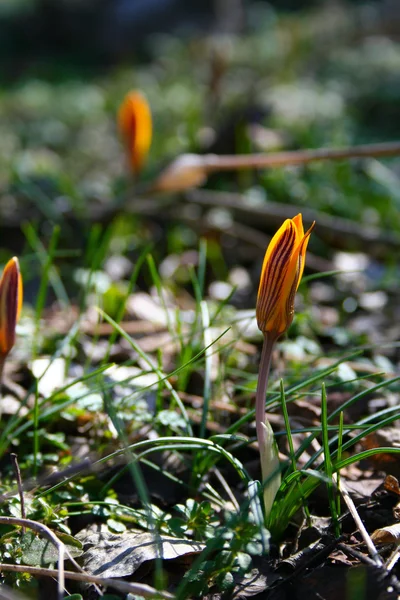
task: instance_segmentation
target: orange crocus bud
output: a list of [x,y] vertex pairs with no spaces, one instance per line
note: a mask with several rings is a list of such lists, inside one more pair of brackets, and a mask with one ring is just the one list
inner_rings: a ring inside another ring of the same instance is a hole
[[3,360],[11,350],[15,342],[15,333],[16,325],[20,315],[22,304],[23,293],[22,288],[22,278],[20,273],[18,260],[15,256],[5,266],[0,282],[0,359]]
[[118,114],[118,124],[120,132],[125,144],[130,164],[136,176],[141,170],[146,160],[152,140],[152,119],[150,107],[145,97],[138,91],[131,91],[125,97],[120,107]]
[[308,231],[304,233],[301,213],[292,219],[287,219],[273,237],[268,247],[264,258],[257,298],[256,313],[258,327],[264,333],[276,339],[288,329],[293,319],[294,311],[294,298],[303,273],[307,246],[310,234],[315,224],[315,221]]

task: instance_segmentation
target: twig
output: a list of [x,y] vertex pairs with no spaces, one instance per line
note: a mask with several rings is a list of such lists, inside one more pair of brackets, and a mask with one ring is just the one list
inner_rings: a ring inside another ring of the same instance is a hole
[[370,555],[376,566],[382,568],[384,565],[383,559],[379,554],[357,511],[356,507],[342,480],[338,481],[336,473],[332,474],[333,481],[341,493],[344,501],[355,522],[356,525],[362,537]]
[[224,489],[236,511],[239,513],[240,511],[240,507],[228,483],[220,471],[217,467],[213,467],[212,471]]
[[[345,554],[349,555],[363,563],[372,568],[377,568],[376,562],[367,555],[344,543],[338,543],[338,549],[342,550]],[[390,572],[389,567],[387,563],[385,570],[380,565],[379,570],[379,575],[382,581],[386,579],[388,587],[391,586],[399,595],[400,591],[400,584],[396,576]]]
[[82,572],[82,569],[71,555],[66,547],[48,527],[36,521],[28,519],[0,516],[0,524],[25,527],[31,529],[36,532],[41,534],[52,542],[58,550],[58,570],[55,571],[58,577],[58,596],[59,600],[62,600],[64,596],[65,581],[64,572],[64,555],[66,554],[68,558],[77,569]]
[[[51,486],[64,479],[70,478],[74,474],[82,474],[92,469],[92,463],[90,459],[87,458],[74,465],[65,468],[64,470],[52,473],[43,477],[29,479],[23,483],[23,489],[25,492],[40,487]],[[15,495],[15,488],[3,494],[0,494],[0,503],[5,502]]]
[[[148,598],[158,597],[167,600],[171,600],[175,597],[166,591],[159,591],[149,585],[127,582],[119,579],[109,578],[104,578],[84,573],[78,573],[65,570],[64,574],[66,579],[96,584],[98,586],[110,587],[127,594],[132,593]],[[20,565],[16,565],[4,563],[0,563],[0,571],[23,572],[41,576],[53,577],[57,577],[58,573],[57,569],[52,569]]]
[[[293,572],[280,582],[277,583],[276,588],[289,585],[300,576],[306,570],[319,565],[325,560],[338,545],[341,540],[342,540],[343,536],[337,539],[330,540],[326,544],[327,538],[323,535],[320,541],[315,547],[311,549],[310,555],[306,560],[302,561],[300,565],[295,568]],[[307,548],[306,553],[307,555]]]
[[371,567],[376,568],[376,562],[367,555],[352,547],[342,542],[340,542],[337,547],[338,549],[342,550],[345,554],[349,555],[353,558],[357,559],[361,563],[363,563]]
[[[251,204],[245,196],[241,194],[206,190],[190,190],[185,195],[185,199],[190,202],[208,207],[224,207],[240,217],[240,222],[249,223],[257,226],[262,222],[272,230],[286,219],[291,218],[299,211],[299,206],[268,201],[264,203],[255,205]],[[369,251],[371,244],[381,246],[381,252],[386,251],[392,247],[400,248],[400,235],[386,230],[384,234],[379,228],[362,224],[341,217],[333,216],[303,206],[301,210],[304,222],[318,221],[318,235],[329,243],[335,242],[336,246],[346,248],[355,241],[368,245]]]
[[400,558],[400,546],[397,546],[392,553],[386,563],[386,570],[391,571],[396,564]]
[[[22,520],[26,518],[26,516],[23,487],[20,469],[19,467],[17,454],[11,452],[10,456],[17,483],[18,491],[20,499],[20,506]],[[22,533],[25,534],[25,527],[22,527]]]
[[291,165],[303,165],[313,161],[328,160],[339,160],[351,158],[370,157],[383,157],[400,155],[400,142],[385,143],[350,147],[344,149],[330,148],[321,148],[313,150],[302,150],[276,153],[272,154],[222,155],[210,154],[206,155],[190,154],[183,154],[179,156],[162,171],[156,180],[148,189],[148,193],[159,192],[172,192],[181,191],[204,184],[210,174],[222,171],[233,171],[247,169],[261,169]]
[[339,160],[351,158],[372,157],[387,157],[400,155],[400,141],[371,144],[350,147],[341,149],[333,148],[322,148],[293,151],[270,154],[236,155],[228,156],[206,155],[203,157],[205,166],[207,173],[224,170],[250,169],[305,164],[316,161],[325,160]]
[[[171,219],[178,220],[188,223],[190,227],[203,234],[211,229],[218,231],[223,235],[231,237],[237,240],[243,241],[247,244],[265,250],[272,238],[255,227],[260,224],[260,218],[253,218],[254,224],[250,225],[243,224],[242,219],[235,220],[227,226],[211,222],[207,219],[207,215],[200,216],[195,214],[191,215],[189,210],[186,212],[182,210],[182,204],[171,208],[166,207],[163,214]],[[313,254],[307,250],[307,266],[315,271],[328,271],[333,270],[333,263],[327,259]],[[188,193],[188,198],[190,202],[196,202],[198,197],[200,198],[200,204],[212,205],[208,201],[208,196],[210,197],[215,193],[208,190],[196,190]],[[218,206],[220,197],[226,197],[231,196],[231,194],[217,191],[215,194],[215,199],[214,206]],[[290,215],[290,219],[300,208],[295,207]],[[232,197],[237,197],[242,198],[242,206],[244,202],[244,198],[237,194],[232,194]],[[203,194],[207,199],[204,204],[202,200]],[[287,206],[279,204],[279,206],[284,208]],[[281,222],[287,217],[283,216]],[[278,226],[279,221],[277,218],[276,222]],[[131,210],[130,206],[127,210]]]

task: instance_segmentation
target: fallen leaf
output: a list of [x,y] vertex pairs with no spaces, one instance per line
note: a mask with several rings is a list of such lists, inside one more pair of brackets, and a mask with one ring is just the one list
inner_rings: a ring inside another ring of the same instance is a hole
[[272,568],[264,564],[264,566],[266,573],[262,572],[257,568],[253,568],[250,573],[244,575],[234,574],[234,578],[235,586],[232,595],[232,600],[240,600],[260,594],[281,578],[279,574],[273,572]]
[[[23,535],[21,542],[22,556],[22,562],[27,565],[32,566],[45,566],[58,561],[58,550],[53,543],[45,539],[38,537],[32,532],[28,532]],[[63,535],[66,547],[72,557],[78,557],[83,553],[82,544],[76,539],[71,536],[67,536]]]
[[400,544],[400,522],[392,525],[377,529],[372,533],[371,538],[374,542],[383,543],[393,543]]
[[399,483],[397,478],[391,475],[387,475],[384,482],[384,486],[385,490],[400,496],[400,488]]
[[175,538],[163,535],[155,536],[152,532],[132,531],[126,532],[120,535],[111,533],[106,530],[95,532],[83,530],[76,537],[83,543],[85,551],[82,557],[82,563],[85,570],[91,574],[104,577],[123,577],[131,575],[146,561],[152,561],[160,557],[164,560],[176,559],[187,555],[196,554],[203,550],[204,544],[188,540]]

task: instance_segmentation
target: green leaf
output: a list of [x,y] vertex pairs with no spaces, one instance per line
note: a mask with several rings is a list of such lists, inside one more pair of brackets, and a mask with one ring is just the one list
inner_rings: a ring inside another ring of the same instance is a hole
[[224,573],[217,577],[216,581],[218,588],[221,592],[224,592],[229,590],[233,587],[234,583],[234,579],[232,573],[230,572],[226,572],[228,573]]
[[126,531],[126,526],[121,522],[111,518],[107,520],[107,525],[110,530],[116,533],[122,533],[122,532]]
[[[32,532],[28,532],[22,536],[21,546],[22,552],[22,562],[27,565],[32,566],[46,566],[51,563],[56,563],[58,560],[58,550],[52,542],[38,537]],[[70,544],[65,544],[71,556],[76,557],[80,556],[83,552],[81,544],[76,540],[70,536],[65,536],[70,540],[74,540],[74,545]]]
[[251,556],[247,553],[239,552],[236,557],[235,561],[243,572],[247,572],[252,562]]

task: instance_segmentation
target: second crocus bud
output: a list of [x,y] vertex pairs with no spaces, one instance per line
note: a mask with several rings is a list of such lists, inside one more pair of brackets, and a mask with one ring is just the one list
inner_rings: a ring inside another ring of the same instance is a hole
[[0,360],[3,362],[15,343],[16,327],[21,311],[23,295],[22,284],[22,278],[20,273],[18,260],[15,256],[5,266],[0,282]]
[[120,107],[118,114],[118,124],[120,132],[125,144],[130,165],[136,176],[142,170],[150,148],[152,137],[152,119],[150,107],[144,95],[138,91],[131,91],[125,97]]

